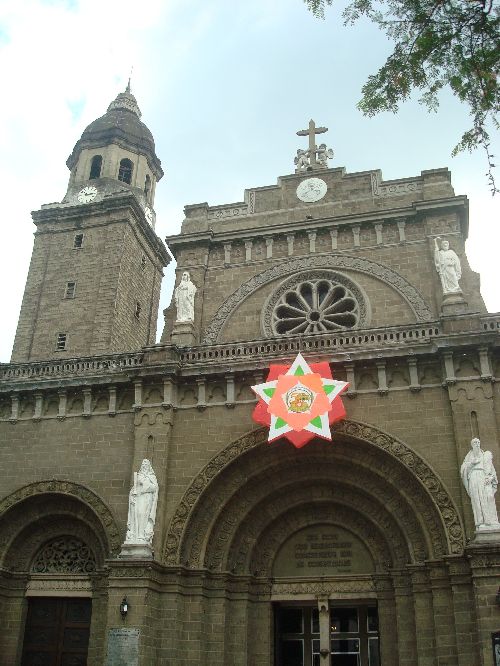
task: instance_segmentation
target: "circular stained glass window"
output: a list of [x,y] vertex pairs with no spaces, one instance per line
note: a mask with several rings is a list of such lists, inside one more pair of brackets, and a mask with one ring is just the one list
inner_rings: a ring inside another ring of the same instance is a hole
[[266,333],[273,335],[288,335],[325,333],[356,328],[365,323],[367,313],[364,299],[360,289],[345,276],[328,271],[316,271],[305,275],[286,280],[270,298],[267,305],[263,323]]

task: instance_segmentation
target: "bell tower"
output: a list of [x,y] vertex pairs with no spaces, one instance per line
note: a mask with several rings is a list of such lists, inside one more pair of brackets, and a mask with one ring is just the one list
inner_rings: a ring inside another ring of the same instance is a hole
[[129,85],[110,104],[106,113],[85,128],[66,163],[71,173],[66,194],[60,203],[45,204],[31,215],[36,226],[34,246],[12,354],[12,362],[24,362],[54,358],[70,358],[136,350],[155,341],[157,315],[163,269],[170,259],[163,243],[155,232],[154,196],[156,184],[164,174],[156,154],[153,136],[141,119],[141,112]]

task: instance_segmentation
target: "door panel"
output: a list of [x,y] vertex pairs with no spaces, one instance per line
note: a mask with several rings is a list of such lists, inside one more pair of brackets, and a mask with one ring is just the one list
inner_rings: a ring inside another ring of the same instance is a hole
[[91,610],[91,599],[55,598],[30,598],[26,623],[23,649],[22,666],[86,666],[90,628]]

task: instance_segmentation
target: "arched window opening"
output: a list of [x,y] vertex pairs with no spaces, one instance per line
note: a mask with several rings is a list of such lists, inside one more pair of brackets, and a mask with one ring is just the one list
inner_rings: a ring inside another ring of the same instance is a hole
[[144,187],[144,194],[146,198],[149,202],[150,199],[151,185],[151,179],[149,175],[146,175]]
[[130,159],[125,158],[120,161],[118,177],[118,181],[119,180],[128,184],[131,184],[132,176],[133,165]]
[[99,178],[101,174],[102,164],[102,155],[95,155],[92,159],[91,163],[90,174],[89,179],[95,179]]

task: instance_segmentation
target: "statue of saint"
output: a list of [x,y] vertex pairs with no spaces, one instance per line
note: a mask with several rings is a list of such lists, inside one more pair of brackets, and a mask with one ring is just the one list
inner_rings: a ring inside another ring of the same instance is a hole
[[471,500],[476,528],[479,531],[486,528],[495,528],[500,529],[495,501],[495,495],[498,484],[496,472],[492,462],[492,455],[490,451],[482,451],[479,438],[474,438],[471,442],[471,450],[467,454],[461,466],[461,477],[466,490]]
[[300,149],[297,150],[297,155],[294,159],[294,163],[296,166],[296,172],[306,171],[309,166],[309,151]]
[[158,483],[150,461],[145,458],[142,462],[139,472],[134,472],[134,484],[129,494],[129,505],[128,514],[127,531],[125,544],[135,544],[146,543],[150,545],[153,537],[156,514],[158,494]]
[[191,282],[189,272],[185,271],[182,275],[181,281],[174,291],[174,296],[177,312],[176,322],[181,322],[194,321],[194,300],[197,289],[195,285]]
[[438,243],[441,239],[439,237],[435,239],[435,250],[434,257],[436,269],[440,278],[444,295],[449,294],[458,294],[462,293],[459,283],[461,276],[461,266],[460,261],[456,253],[449,248],[449,241],[443,240],[440,248]]

